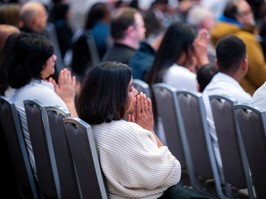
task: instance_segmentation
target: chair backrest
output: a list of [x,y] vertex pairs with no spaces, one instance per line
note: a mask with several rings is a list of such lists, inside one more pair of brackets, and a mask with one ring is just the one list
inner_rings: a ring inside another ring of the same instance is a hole
[[209,96],[211,108],[217,136],[221,157],[223,168],[224,177],[226,182],[240,189],[248,188],[249,196],[250,198],[254,198],[251,177],[249,173],[249,168],[245,151],[243,145],[242,138],[238,134],[234,118],[234,112],[233,105],[236,104],[236,100],[219,95],[212,95]]
[[175,96],[176,89],[173,87],[164,83],[157,83],[152,86],[153,91],[157,110],[159,118],[161,117],[164,129],[167,145],[169,149],[172,153],[179,161],[183,170],[187,170],[190,180],[191,185],[196,183],[196,181],[194,178],[193,170],[190,155],[189,148],[186,139],[185,135],[185,131],[181,115],[180,114],[180,109],[176,99],[176,94]]
[[44,32],[44,34],[53,44],[55,53],[57,57],[56,64],[57,73],[58,73],[64,68],[64,64],[61,53],[60,49],[56,32],[55,27],[53,23],[48,23]]
[[95,39],[91,31],[86,31],[86,33],[85,33],[87,36],[87,42],[89,50],[91,54],[91,59],[93,66],[96,66],[100,61],[100,60],[97,47],[96,44]]
[[200,93],[182,90],[178,90],[176,93],[177,98],[184,124],[187,139],[189,146],[194,169],[195,175],[204,179],[214,179],[215,183],[216,191],[220,198],[226,198],[222,190],[220,177],[216,163],[215,157],[208,126],[206,117],[206,113],[202,97]]
[[65,127],[74,165],[76,170],[77,179],[80,186],[80,190],[82,198],[100,198],[104,199],[108,198],[105,184],[103,174],[102,174],[96,147],[91,127],[90,125],[80,119],[76,118],[64,118]]
[[96,47],[95,39],[91,31],[92,30],[77,30],[73,37],[72,42],[71,49],[68,50],[70,56],[69,57],[69,64],[72,69],[72,70],[80,79],[81,80],[90,69],[95,66],[100,62],[100,58],[98,52],[97,45]]
[[79,195],[79,191],[78,186],[75,175],[75,170],[72,161],[70,150],[67,139],[64,125],[63,118],[70,117],[70,113],[65,111],[58,107],[52,106],[48,106],[43,108],[44,113],[42,114],[43,122],[48,123],[49,128],[46,133],[50,133],[53,146],[56,163],[57,167],[61,190],[62,198],[67,199],[76,199],[80,198]]
[[29,159],[28,154],[26,147],[19,117],[15,105],[6,98],[1,96],[0,99],[0,122],[2,129],[1,129],[4,134],[5,140],[7,147],[11,160],[12,166],[14,171],[20,194],[21,198],[32,198],[36,199],[39,198],[36,184],[33,174]]
[[138,79],[134,79],[133,81],[133,85],[134,87],[139,93],[142,92],[145,94],[146,94],[146,96],[150,98],[151,96],[150,92],[150,88],[148,84],[142,80]]
[[44,107],[41,103],[35,100],[25,100],[24,105],[27,121],[30,138],[34,156],[38,178],[39,185],[40,189],[40,193],[43,197],[48,198],[61,198],[61,193],[58,174],[56,163],[54,155],[53,147],[50,134],[45,131],[50,128],[44,125],[48,123],[44,123],[42,117],[42,110]]
[[266,198],[266,177],[265,179],[266,173],[266,125],[266,111],[259,108],[251,105],[237,104],[239,105],[234,105],[234,109],[235,117],[238,127],[239,133],[241,134],[246,152],[249,165],[257,198]]

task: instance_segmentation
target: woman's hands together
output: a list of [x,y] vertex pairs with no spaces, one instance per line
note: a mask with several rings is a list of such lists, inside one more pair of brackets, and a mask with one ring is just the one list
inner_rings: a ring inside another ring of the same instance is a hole
[[128,120],[134,122],[138,124],[142,127],[148,130],[153,131],[154,123],[152,108],[152,103],[150,99],[146,97],[146,95],[141,92],[136,98],[137,98],[137,101],[135,110],[134,114],[129,115]]
[[65,103],[69,110],[72,116],[77,116],[77,113],[75,107],[74,101],[76,93],[78,86],[75,75],[74,77],[68,69],[65,68],[60,71],[58,79],[58,85],[56,82],[53,78],[49,78],[49,82],[53,84],[55,89],[55,91],[61,98]]
[[68,102],[73,100],[75,98],[76,88],[76,77],[74,76],[72,76],[71,72],[67,69],[66,68],[61,70],[58,79],[58,84],[56,83],[54,79],[50,78],[49,81],[50,82],[54,85],[55,91],[63,100],[64,102]]

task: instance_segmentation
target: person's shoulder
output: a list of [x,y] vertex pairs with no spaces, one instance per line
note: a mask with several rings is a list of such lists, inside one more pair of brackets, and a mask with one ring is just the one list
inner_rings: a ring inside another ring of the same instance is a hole
[[173,65],[168,69],[169,73],[176,76],[185,77],[193,77],[193,80],[196,76],[196,74],[192,72],[187,68],[176,64]]
[[239,30],[241,31],[238,31],[235,35],[242,39],[246,45],[248,43],[246,42],[253,43],[258,43],[258,39],[257,39],[256,35],[248,31],[243,30]]
[[113,121],[113,122],[126,127],[129,129],[129,128],[132,129],[136,129],[137,130],[143,128],[137,124],[133,122],[131,122],[124,120],[119,120],[117,121]]
[[17,91],[18,95],[19,96],[25,98],[25,97],[29,99],[45,99],[53,96],[57,93],[54,92],[53,86],[51,83],[43,81],[44,80],[35,80],[33,81],[32,81],[28,84]]
[[134,139],[138,138],[140,134],[145,132],[145,129],[144,129],[137,124],[132,122],[130,122],[123,120],[116,120],[118,121],[113,121],[108,123],[104,123],[97,125],[93,125],[93,130],[97,135],[98,137],[106,134],[107,131],[109,135],[113,135],[111,137],[107,136],[104,137],[110,137],[107,139],[114,139],[118,137],[122,139],[124,138],[126,139],[130,138]]
[[120,120],[116,121],[111,122],[116,125],[119,125],[120,126],[122,131],[124,131],[125,134],[131,134],[131,135],[135,133],[140,133],[146,131],[145,129],[144,129],[139,125],[137,123],[131,122],[124,120]]

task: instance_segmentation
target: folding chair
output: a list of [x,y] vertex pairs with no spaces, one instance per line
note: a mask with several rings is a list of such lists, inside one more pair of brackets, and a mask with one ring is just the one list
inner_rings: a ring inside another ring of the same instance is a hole
[[[180,108],[181,116],[183,119],[186,135],[190,151],[190,154],[192,159],[194,172],[197,178],[198,179],[202,179],[198,182],[202,185],[200,188],[205,190],[209,186],[205,186],[207,181],[213,179],[215,184],[216,192],[219,198],[226,198],[222,190],[221,181],[216,162],[215,157],[208,126],[207,122],[205,109],[202,98],[201,94],[199,93],[184,90],[180,90],[176,92],[177,100]],[[199,182],[204,182],[204,184]]]
[[67,117],[70,117],[70,113],[65,111],[59,107],[51,106],[47,106],[42,109],[43,113],[42,114],[43,121],[48,127],[45,132],[50,134],[53,147],[54,151],[54,155],[56,163],[60,185],[61,193],[63,199],[80,199],[79,193],[79,189],[75,174],[75,170],[72,161],[72,159],[66,135],[63,119]]
[[[220,151],[225,182],[231,187],[232,186],[238,189],[248,189],[249,199],[255,198],[254,197],[251,177],[249,171],[249,167],[246,155],[241,136],[239,136],[237,130],[234,118],[234,110],[232,106],[236,104],[236,100],[226,97],[219,95],[213,95],[209,96],[211,108],[215,126]],[[230,190],[229,196],[232,197],[232,190]]]
[[181,165],[183,175],[184,174],[189,176],[189,182],[184,182],[183,178],[180,180],[186,185],[197,186],[197,179],[196,181],[192,163],[190,153],[185,134],[185,131],[181,115],[179,106],[177,102],[176,95],[175,96],[176,89],[164,83],[157,83],[152,86],[153,91],[156,105],[157,112],[159,117],[161,117],[164,129],[167,145],[169,149],[172,153],[179,161]]
[[103,174],[102,174],[96,147],[92,131],[91,126],[82,120],[77,118],[64,118],[64,122],[71,153],[73,159],[73,163],[76,170],[76,176],[78,180],[80,187],[80,195],[84,198],[96,198],[107,199],[108,196],[104,179]]
[[1,96],[0,97],[0,122],[2,129],[1,129],[4,134],[6,146],[10,157],[13,170],[15,174],[16,180],[18,186],[20,197],[23,199],[30,199],[28,198],[39,199],[38,191],[38,187],[33,175],[33,172],[31,167],[29,158],[24,139],[24,134],[23,136],[20,120],[15,105],[6,98]]
[[259,108],[252,105],[243,104],[233,105],[234,109],[235,117],[239,133],[242,137],[247,156],[248,161],[249,165],[257,198],[266,198],[266,169],[265,171],[266,165],[266,114],[265,110]]
[[54,151],[53,146],[51,139],[51,134],[46,132],[50,128],[47,126],[47,122],[43,122],[42,116],[43,112],[42,110],[44,107],[41,103],[36,100],[25,100],[24,105],[30,137],[31,142],[34,155],[40,190],[41,197],[48,198],[56,198],[60,199],[62,198],[57,167],[54,155]]

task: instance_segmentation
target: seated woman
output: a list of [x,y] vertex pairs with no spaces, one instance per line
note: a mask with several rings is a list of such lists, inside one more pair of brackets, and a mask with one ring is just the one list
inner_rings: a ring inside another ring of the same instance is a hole
[[54,54],[54,50],[51,42],[42,36],[36,34],[24,33],[12,33],[6,41],[0,56],[0,73],[1,85],[0,87],[3,93],[14,102],[20,114],[24,134],[31,161],[36,178],[37,176],[35,166],[35,162],[31,145],[27,124],[23,101],[29,99],[36,99],[44,105],[47,106],[58,106],[70,112],[72,116],[78,116],[75,107],[74,100],[76,92],[76,78],[72,76],[69,70],[64,69],[59,73],[58,84],[52,79],[47,80],[55,71],[55,65],[56,57]]
[[194,190],[184,188],[177,185],[181,177],[181,167],[179,161],[172,155],[167,146],[165,147],[153,131],[153,117],[151,100],[142,93],[138,94],[137,90],[132,85],[132,72],[128,65],[117,62],[102,62],[97,66],[90,70],[82,83],[80,92],[76,99],[76,106],[79,117],[91,125],[99,154],[101,167],[106,178],[110,198],[212,198],[207,194],[198,192]]
[[209,62],[207,54],[208,38],[208,32],[204,29],[200,30],[197,35],[192,27],[184,23],[180,22],[175,22],[168,27],[163,37],[159,48],[157,52],[153,63],[151,67],[144,80],[151,86],[156,83],[165,83],[170,85],[174,87],[178,90],[182,89],[186,89],[190,91],[197,91],[197,83],[196,74],[197,68],[201,67]]

